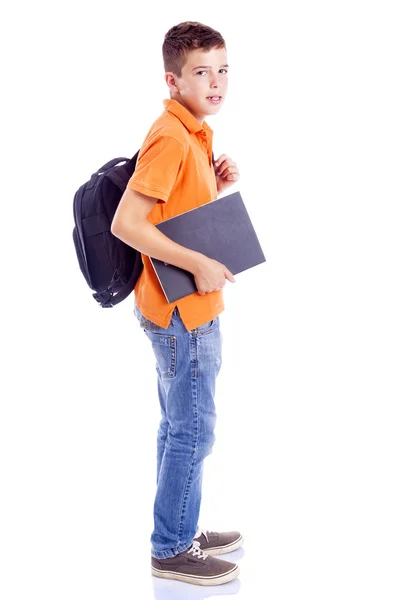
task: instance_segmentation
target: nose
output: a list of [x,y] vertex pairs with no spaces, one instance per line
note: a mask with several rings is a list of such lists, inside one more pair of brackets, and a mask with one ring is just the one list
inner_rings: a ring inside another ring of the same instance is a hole
[[219,84],[218,75],[212,74],[211,77],[210,86],[213,88],[218,88],[219,86]]

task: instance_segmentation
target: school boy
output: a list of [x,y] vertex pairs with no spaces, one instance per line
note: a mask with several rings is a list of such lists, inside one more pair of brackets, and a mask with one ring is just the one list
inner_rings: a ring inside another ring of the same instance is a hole
[[[156,358],[157,384],[162,417],[157,435],[157,490],[154,505],[154,528],[151,538],[151,566],[153,575],[201,585],[216,585],[226,583],[239,575],[239,565],[214,557],[242,546],[243,538],[239,532],[212,532],[198,527],[204,458],[213,450],[216,413],[214,399],[216,378],[220,370],[222,343],[219,316],[224,309],[223,290],[226,281],[235,282],[233,275],[225,265],[175,243],[163,234],[153,225],[216,199],[219,194],[239,179],[238,166],[224,153],[212,165],[212,147],[213,131],[203,118],[218,113],[226,97],[228,86],[228,67],[225,41],[219,32],[201,23],[189,21],[174,26],[166,33],[162,48],[165,76],[171,98],[163,100],[164,110],[151,127],[142,145],[135,170],[119,203],[111,228],[113,234],[142,253],[143,269],[135,288],[134,312],[151,344]],[[159,259],[191,272],[194,276],[198,292],[168,304],[148,256]],[[146,85],[143,81],[141,100],[146,101]]]

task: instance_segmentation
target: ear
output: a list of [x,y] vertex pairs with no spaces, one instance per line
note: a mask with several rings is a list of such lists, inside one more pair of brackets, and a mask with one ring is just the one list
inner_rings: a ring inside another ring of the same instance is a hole
[[179,88],[177,87],[176,82],[175,75],[171,72],[167,72],[164,74],[164,78],[169,88],[171,94],[172,90],[174,92],[179,92]]

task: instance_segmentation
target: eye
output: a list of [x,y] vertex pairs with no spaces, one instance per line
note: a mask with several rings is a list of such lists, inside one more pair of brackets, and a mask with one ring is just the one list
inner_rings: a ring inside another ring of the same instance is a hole
[[[198,72],[197,71],[196,75],[200,75],[201,73],[205,73],[206,71],[204,70],[202,70]],[[225,73],[229,73],[228,72],[226,69],[222,68],[221,67],[220,71],[225,71]]]

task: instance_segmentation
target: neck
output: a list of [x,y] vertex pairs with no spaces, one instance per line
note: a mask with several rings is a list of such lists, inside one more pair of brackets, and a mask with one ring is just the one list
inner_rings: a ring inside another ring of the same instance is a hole
[[170,94],[170,98],[177,101],[178,102],[183,106],[197,119],[201,126],[202,125],[205,117],[206,116],[199,116],[193,113],[189,106],[187,106],[185,102],[184,102],[179,94],[175,95],[176,94]]

